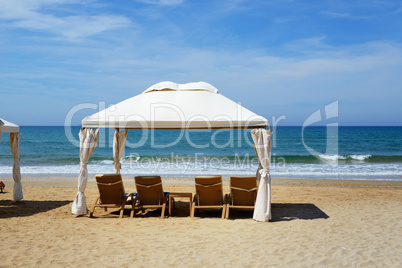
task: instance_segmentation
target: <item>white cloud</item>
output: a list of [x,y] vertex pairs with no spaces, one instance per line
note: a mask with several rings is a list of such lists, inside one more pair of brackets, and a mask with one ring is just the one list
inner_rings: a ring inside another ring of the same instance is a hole
[[317,36],[319,37],[314,37],[302,39],[294,40],[290,42],[284,44],[283,47],[287,50],[304,54],[307,54],[315,52],[328,51],[328,49],[333,49],[324,42],[326,37],[324,36]]
[[116,16],[70,16],[62,18],[58,18],[50,15],[40,15],[17,21],[11,24],[13,26],[30,30],[45,31],[55,34],[59,34],[71,40],[80,39],[100,33],[104,31],[122,27],[129,25],[130,21],[124,17]]
[[[138,94],[151,85],[160,81],[169,80],[181,83],[203,80],[216,86],[222,94],[234,100],[241,100],[244,105],[257,113],[268,116],[281,115],[285,109],[291,118],[290,111],[295,111],[293,117],[302,116],[305,107],[299,104],[311,102],[325,103],[329,100],[352,101],[358,99],[364,102],[382,102],[385,107],[395,109],[391,101],[400,99],[399,86],[402,80],[398,74],[402,66],[402,49],[399,43],[384,42],[368,43],[354,46],[334,47],[325,44],[321,37],[310,38],[312,46],[318,47],[317,51],[307,50],[305,54],[289,56],[291,53],[279,56],[264,50],[234,50],[200,49],[178,45],[174,42],[163,40],[156,41],[147,39],[142,40],[147,46],[137,46],[133,43],[125,43],[125,46],[94,48],[92,41],[73,47],[56,47],[51,49],[51,44],[43,50],[53,62],[50,66],[42,67],[31,60],[22,66],[17,65],[11,70],[9,63],[0,76],[12,93],[8,95],[24,91],[41,92],[46,98],[63,99],[66,107],[75,105],[79,101],[94,102],[102,100],[113,103]],[[298,40],[293,47],[301,44],[305,48],[309,46],[308,40]],[[30,53],[37,50],[27,47]],[[44,85],[40,81],[47,81]]]
[[328,17],[338,19],[342,19],[361,20],[368,20],[376,18],[374,16],[366,15],[358,15],[345,12],[326,11],[321,11],[320,14],[325,16]]
[[70,0],[12,0],[14,1],[6,0],[0,0],[0,19],[23,19],[32,16],[36,15],[37,13],[36,11],[42,7],[51,5],[70,4],[76,3],[78,1]]
[[335,12],[329,11],[321,11],[321,14],[331,17],[338,18],[345,18],[350,17],[350,14],[346,13]]
[[295,16],[296,17],[280,17],[274,18],[272,19],[274,23],[279,24],[281,24],[291,22],[296,20],[299,19]]
[[21,28],[29,30],[45,32],[61,36],[71,40],[81,39],[98,34],[104,31],[125,27],[131,24],[131,21],[127,18],[122,16],[102,15],[93,15],[89,16],[85,15],[78,15],[59,17],[53,15],[49,13],[41,12],[44,7],[59,5],[78,3],[77,1],[65,0],[15,0],[11,1],[5,0],[0,0],[1,9],[0,10],[0,20],[10,21],[7,25],[11,27]]
[[284,58],[269,56],[255,58],[254,60],[263,66],[260,66],[270,73],[284,76],[297,77],[302,77],[315,76],[325,74],[347,74],[363,72],[370,70],[378,69],[391,66],[402,65],[402,50],[400,44],[385,42],[374,42],[365,44],[346,47],[331,47],[318,42],[323,38],[309,39],[315,50],[306,48],[308,42],[295,42],[294,46],[302,44],[298,51],[304,50],[306,54],[293,57],[284,57]]
[[165,6],[173,6],[182,4],[185,1],[183,0],[137,0],[139,1],[148,4],[158,5]]

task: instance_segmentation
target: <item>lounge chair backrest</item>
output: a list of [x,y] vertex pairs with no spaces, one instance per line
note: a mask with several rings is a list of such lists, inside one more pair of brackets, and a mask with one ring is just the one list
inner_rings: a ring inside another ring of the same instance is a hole
[[124,202],[125,198],[125,192],[123,183],[122,178],[120,174],[105,174],[103,175],[96,175],[96,179],[100,196],[99,200],[100,204],[120,204]]
[[231,197],[231,204],[239,206],[254,206],[257,192],[257,182],[256,177],[240,177],[232,176],[230,177]]
[[223,195],[222,180],[221,176],[196,176],[195,179],[195,185],[197,197],[197,201],[198,205],[204,206],[213,205],[223,205]]
[[164,194],[162,185],[162,181],[160,176],[135,176],[135,180],[137,191],[137,198],[141,205],[159,205],[163,203],[164,198]]

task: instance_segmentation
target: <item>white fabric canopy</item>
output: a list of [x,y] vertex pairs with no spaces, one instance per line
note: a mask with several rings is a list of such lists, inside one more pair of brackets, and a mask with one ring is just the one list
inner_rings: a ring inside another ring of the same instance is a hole
[[269,171],[270,166],[271,162],[271,137],[272,133],[269,128],[267,129],[260,128],[254,129],[251,132],[255,147],[255,150],[259,160],[259,166],[257,172],[257,179],[259,180],[259,184],[253,217],[253,219],[257,221],[264,222],[268,221],[272,219],[271,214],[271,177]]
[[173,90],[178,91],[207,91],[213,93],[218,93],[218,91],[215,87],[208,83],[204,82],[195,82],[183,84],[179,84],[169,81],[164,81],[166,82],[161,82],[153,85],[143,92],[143,93],[147,93],[153,91]]
[[96,130],[92,129],[85,129],[81,129],[79,134],[80,140],[80,172],[78,178],[78,192],[72,206],[72,214],[83,215],[87,213],[86,199],[85,198],[84,192],[86,188],[88,176],[87,163],[89,159],[97,145],[98,141],[99,133],[99,129]]
[[[0,119],[0,133],[18,133],[19,131],[19,126],[13,123],[7,121],[1,118]],[[1,137],[0,140],[1,142]]]
[[15,201],[19,201],[23,199],[23,194],[21,181],[20,164],[20,139],[19,126],[0,118],[0,143],[2,138],[2,133],[10,133],[10,149],[13,156],[14,163],[13,166],[13,177],[14,181],[13,194],[13,198]]
[[82,127],[99,128],[142,129],[202,129],[247,128],[265,127],[268,126],[268,120],[256,114],[218,93],[218,90],[210,84],[203,82],[183,84],[178,84],[171,82],[161,82],[150,87],[141,94],[128,99],[83,119],[82,123]]
[[[142,93],[83,119],[82,124],[84,128],[146,129],[222,129],[245,128],[259,128],[252,131],[256,150],[261,166],[257,172],[260,182],[254,214],[254,219],[258,221],[268,221],[270,217],[270,178],[269,171],[271,152],[271,132],[262,128],[269,126],[268,120],[256,114],[227,98],[219,94],[217,89],[211,85],[204,82],[180,84],[168,81],[156,84],[150,87]],[[74,214],[86,214],[86,202],[84,194],[87,178],[86,164],[96,145],[98,132],[92,129],[91,136],[87,143],[92,145],[92,150],[83,157],[83,139],[80,133],[81,147],[80,157],[82,162],[79,179],[79,191],[73,205],[72,210]],[[114,156],[115,172],[119,173],[121,168],[120,161],[127,135],[127,131],[116,131],[114,141]]]
[[113,164],[115,165],[115,172],[116,174],[120,174],[121,165],[120,160],[122,157],[126,140],[128,133],[128,131],[122,131],[116,130],[115,133],[114,137],[113,150],[114,160]]

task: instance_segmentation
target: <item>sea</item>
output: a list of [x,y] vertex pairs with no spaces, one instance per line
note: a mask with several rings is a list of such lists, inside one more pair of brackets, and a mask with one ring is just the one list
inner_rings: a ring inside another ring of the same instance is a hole
[[[306,128],[286,126],[277,126],[272,131],[272,155],[270,171],[273,178],[343,179],[351,180],[402,180],[402,126],[389,127],[311,126]],[[155,174],[168,177],[187,177],[199,175],[246,176],[255,176],[258,165],[250,130],[214,130],[194,131],[172,130],[129,130],[122,160],[122,176],[128,176]],[[81,127],[47,126],[21,126],[20,162],[22,177],[44,176],[73,177],[78,176],[80,166],[78,133]],[[99,142],[88,163],[89,176],[114,172],[113,159],[113,129],[100,129]],[[0,144],[0,177],[11,177],[13,161],[9,145],[9,135],[4,132]]]

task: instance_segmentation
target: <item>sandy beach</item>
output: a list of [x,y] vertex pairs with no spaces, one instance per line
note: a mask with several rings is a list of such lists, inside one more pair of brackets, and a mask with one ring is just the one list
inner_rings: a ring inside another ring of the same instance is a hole
[[[121,220],[116,212],[96,210],[94,219],[87,216],[77,217],[71,213],[71,205],[77,191],[75,178],[38,177],[34,178],[23,178],[24,201],[16,203],[12,201],[12,178],[0,178],[6,185],[5,193],[0,194],[0,208],[1,254],[0,267],[75,267],[80,266],[167,267],[205,266],[224,267],[259,267],[276,266],[299,267],[337,267],[341,266],[358,267],[400,267],[402,263],[402,182],[292,179],[273,179],[272,194],[272,206],[273,222],[259,223],[252,220],[252,212],[231,212],[231,220],[221,220],[217,211],[198,213],[193,220],[189,216],[187,200],[177,199],[173,216],[161,220],[157,211],[150,211],[131,220],[128,209]],[[193,178],[163,178],[164,190],[174,192],[194,192]],[[85,194],[90,208],[97,196],[97,188],[91,176]],[[124,180],[126,191],[135,191],[134,179],[127,176]],[[228,178],[224,178],[224,190],[229,193]]]

